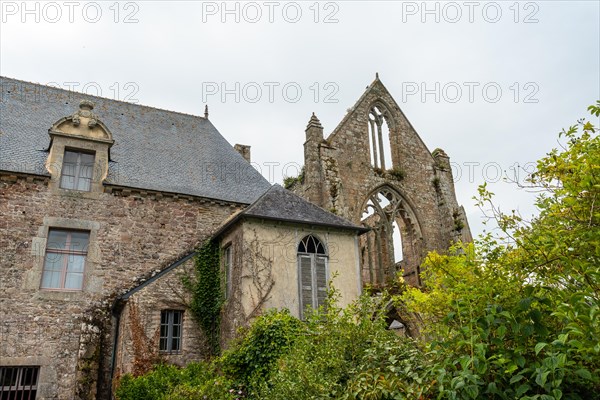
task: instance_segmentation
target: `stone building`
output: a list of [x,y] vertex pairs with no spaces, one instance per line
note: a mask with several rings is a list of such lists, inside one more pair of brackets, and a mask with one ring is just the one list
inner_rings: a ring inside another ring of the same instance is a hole
[[306,140],[304,144],[304,172],[288,187],[309,201],[358,224],[371,228],[370,232],[360,238],[360,249],[363,281],[378,286],[383,285],[403,269],[406,281],[414,285],[420,285],[419,268],[427,252],[433,250],[443,252],[455,241],[471,242],[472,238],[463,207],[457,203],[449,158],[441,148],[430,152],[378,76],[327,138],[323,134],[324,130],[318,118],[313,114],[306,129]]
[[[364,282],[383,283],[400,265],[418,282],[417,262],[427,249],[444,249],[452,239],[467,238],[468,228],[461,209],[456,203],[448,159],[442,151],[429,152],[378,79],[326,141],[317,117],[312,117],[306,132],[304,181],[294,185],[296,194],[268,182],[250,165],[250,146],[230,145],[208,119],[208,111],[201,117],[95,97],[7,78],[0,80],[0,399],[111,399],[114,381],[124,373],[140,371],[148,361],[157,357],[180,365],[206,356],[206,339],[189,313],[190,296],[181,279],[194,276],[194,250],[209,238],[220,247],[223,291],[226,297],[222,311],[221,341],[224,346],[239,328],[265,309],[286,307],[301,319],[306,308],[322,305],[329,281],[340,291],[342,305],[358,297]],[[397,264],[394,255],[393,224],[401,229],[403,260]],[[383,151],[384,123],[389,124],[391,159]]]
[[222,247],[223,272],[228,290],[223,313],[223,343],[230,339],[235,330],[267,307],[287,307],[299,317],[304,307],[321,305],[329,276],[333,276],[345,302],[353,300],[361,292],[356,241],[363,228],[334,215],[277,186],[273,187],[249,164],[249,146],[231,146],[205,116],[199,117],[84,95],[2,77],[0,111],[0,361],[0,399],[110,399],[114,380],[122,374],[137,371],[156,356],[179,365],[205,356],[205,339],[188,311],[189,293],[183,288],[182,277],[193,272],[194,249],[210,237]]

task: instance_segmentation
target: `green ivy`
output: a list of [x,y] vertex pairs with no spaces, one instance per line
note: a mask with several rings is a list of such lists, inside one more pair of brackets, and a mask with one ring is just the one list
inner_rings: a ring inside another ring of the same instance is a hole
[[220,261],[220,250],[218,245],[215,241],[209,240],[204,243],[197,251],[195,259],[195,279],[184,278],[184,285],[192,294],[192,298],[190,306],[191,312],[207,339],[211,355],[218,355],[220,352],[220,333],[221,309],[224,299],[221,280]]

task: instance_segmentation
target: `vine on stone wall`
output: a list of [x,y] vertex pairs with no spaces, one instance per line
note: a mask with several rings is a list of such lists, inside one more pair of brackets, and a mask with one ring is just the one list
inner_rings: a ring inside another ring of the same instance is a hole
[[139,306],[133,301],[128,302],[129,314],[129,326],[133,348],[133,366],[132,375],[139,376],[148,373],[153,367],[160,360],[160,356],[158,350],[158,344],[160,332],[158,328],[152,337],[147,337],[146,327],[140,316]]
[[192,296],[190,306],[190,311],[202,330],[207,340],[210,353],[212,356],[220,354],[220,335],[221,309],[224,299],[223,291],[221,282],[220,259],[220,252],[218,244],[214,241],[208,240],[198,249],[195,259],[195,275],[194,280],[184,276],[183,280],[184,286],[191,292]]

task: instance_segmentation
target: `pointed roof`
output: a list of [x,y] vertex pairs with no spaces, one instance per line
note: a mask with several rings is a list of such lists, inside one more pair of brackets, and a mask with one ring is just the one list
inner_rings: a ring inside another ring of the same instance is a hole
[[279,185],[275,184],[257,200],[247,208],[225,223],[217,232],[213,237],[218,237],[228,228],[241,218],[245,217],[312,225],[339,229],[356,231],[362,233],[368,231],[369,229],[351,222],[343,218],[321,208],[290,191],[285,189]]
[[207,117],[196,116],[94,96],[18,80],[0,77],[0,88],[2,99],[0,103],[0,170],[20,173],[50,176],[45,166],[50,140],[48,131],[59,119],[73,114],[81,100],[95,102],[94,112],[111,131],[114,141],[110,154],[109,172],[104,184],[196,196],[245,204],[251,204],[270,187],[270,183],[227,142]]
[[306,130],[310,129],[312,127],[316,127],[321,129],[323,128],[320,121],[314,112],[313,112],[308,124]]
[[360,97],[348,111],[331,133],[326,139],[328,141],[332,140],[345,125],[348,120],[353,117],[353,114],[358,107],[362,104],[371,92],[379,92],[381,98],[383,94],[388,97],[390,104],[386,104],[392,108],[391,112],[395,112],[402,116],[411,129],[416,135],[417,138],[429,152],[429,149],[412,124],[401,109],[400,107],[387,88],[380,79],[379,74],[377,73],[373,82],[368,86]]

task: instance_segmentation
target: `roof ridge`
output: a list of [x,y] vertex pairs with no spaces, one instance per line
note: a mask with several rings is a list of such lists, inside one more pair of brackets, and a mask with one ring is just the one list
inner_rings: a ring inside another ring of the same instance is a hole
[[[247,208],[243,210],[241,214],[248,216],[259,216],[256,214],[252,214],[252,209],[257,208],[263,200],[263,199],[276,190],[280,191],[280,192],[291,196],[297,199],[301,202],[318,211],[325,213],[340,225],[349,228],[363,228],[361,226],[346,218],[333,213],[323,208],[316,204],[311,202],[294,192],[285,188],[278,184],[273,184],[269,189]],[[317,223],[315,220],[313,223]],[[327,225],[329,224],[325,223],[323,224]],[[298,222],[303,222],[299,220]]]
[[99,99],[103,101],[107,101],[119,104],[124,104],[131,105],[137,107],[156,110],[162,111],[175,114],[193,117],[208,121],[210,120],[202,116],[163,108],[120,100],[114,99],[107,97],[99,96],[85,93],[74,90],[70,90],[58,87],[46,85],[40,83],[28,81],[20,79],[0,75],[0,80],[6,79],[8,80],[15,81],[40,87],[45,87],[54,90],[69,93],[73,93],[78,94],[92,98]]
[[61,118],[72,114],[79,99],[95,101],[97,112],[104,124],[110,127],[116,145],[111,150],[111,159],[119,164],[112,164],[103,183],[117,186],[173,193],[248,205],[270,187],[269,182],[236,151],[210,120],[205,118],[77,92],[1,76],[0,81],[4,97],[0,103],[1,113],[0,158],[11,165],[2,167],[10,171],[28,173],[43,170],[48,154],[37,151],[42,143],[48,143],[48,128]]
[[262,194],[253,202],[247,207],[239,213],[240,216],[245,214],[257,204],[269,193],[277,186],[282,187],[278,184],[276,183],[274,184],[273,184]]

